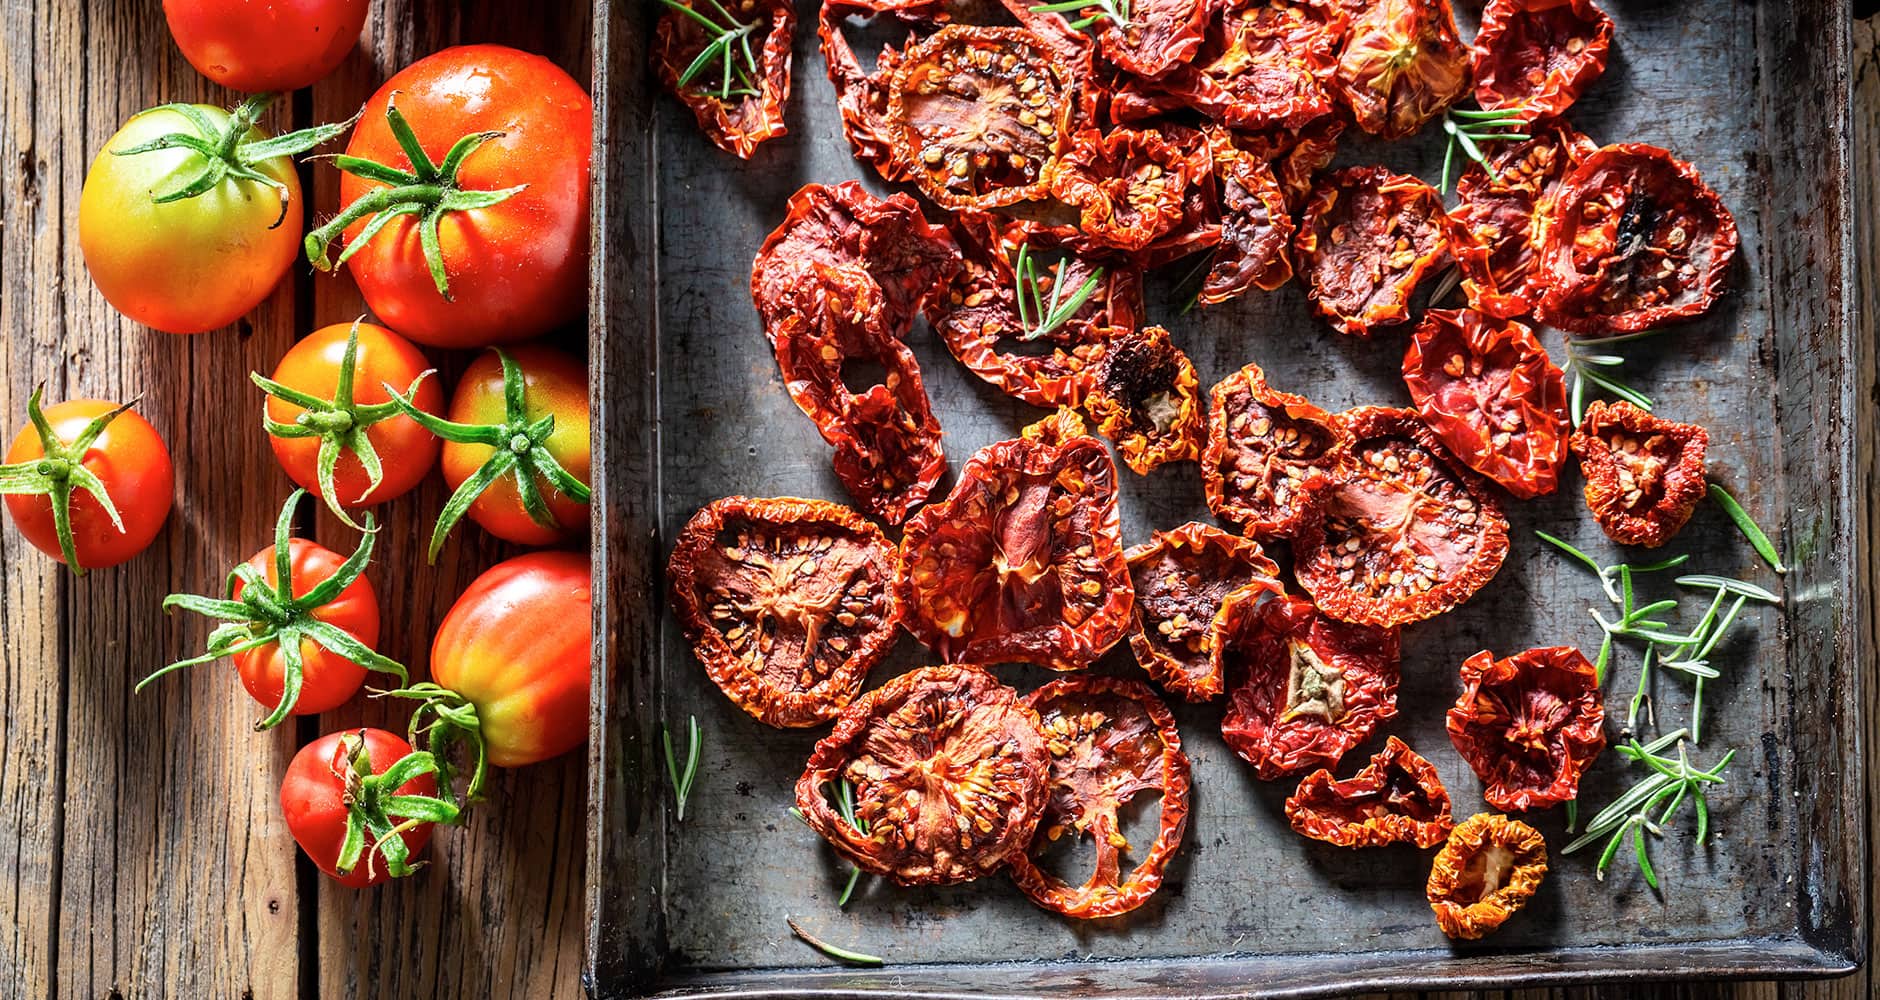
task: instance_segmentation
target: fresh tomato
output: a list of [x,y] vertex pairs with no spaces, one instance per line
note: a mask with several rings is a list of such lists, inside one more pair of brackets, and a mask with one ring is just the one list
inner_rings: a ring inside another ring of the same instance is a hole
[[[107,143],[93,163],[79,198],[79,241],[90,276],[107,301],[132,320],[170,333],[197,333],[228,325],[268,298],[301,249],[303,207],[298,179],[291,157],[335,136],[339,126],[323,126],[282,136],[285,145],[255,146],[271,137],[256,125],[269,100],[263,95],[246,101],[233,112],[207,105],[164,105],[134,115]],[[173,142],[178,136],[225,152],[212,156]]]
[[[121,564],[148,547],[162,528],[173,503],[173,468],[170,453],[155,429],[137,413],[113,403],[91,399],[71,400],[41,411],[36,391],[27,404],[31,422],[14,437],[0,470],[0,493],[21,534],[39,550],[63,558],[75,572]],[[58,507],[65,506],[69,525],[62,532]],[[98,495],[101,488],[109,508]]]
[[[298,641],[302,677],[299,695],[290,711],[294,715],[316,714],[337,708],[352,698],[365,679],[365,667],[307,637]],[[331,601],[307,611],[316,620],[330,624],[369,647],[377,645],[380,623],[376,591],[369,579],[361,574],[345,586]],[[233,658],[245,688],[256,701],[268,707],[279,703],[284,693],[288,656],[278,641],[237,653]],[[293,537],[288,542],[292,595],[299,599],[319,584],[335,576],[347,557],[310,541]],[[264,575],[268,587],[279,586],[273,545],[253,555],[246,564]],[[233,598],[241,600],[246,584],[237,583]]]
[[414,751],[404,739],[384,730],[365,728],[329,734],[303,747],[291,761],[281,783],[280,804],[290,834],[319,869],[343,885],[360,889],[416,870],[408,858],[422,851],[431,837],[433,824],[455,820],[457,807],[437,798],[436,765],[428,753]]
[[400,411],[387,387],[411,387],[411,402],[419,409],[433,413],[442,411],[442,391],[435,380],[418,381],[430,370],[424,355],[406,339],[379,325],[358,322],[327,325],[296,343],[281,360],[270,379],[254,378],[267,394],[266,419],[270,443],[281,466],[299,486],[319,493],[331,509],[350,522],[343,509],[370,506],[401,495],[415,487],[436,464],[439,439]]
[[[547,59],[496,44],[448,48],[410,65],[387,81],[366,105],[345,153],[354,159],[341,180],[339,213],[308,238],[309,260],[331,270],[327,249],[343,231],[353,278],[373,312],[388,325],[419,342],[441,347],[475,347],[530,338],[583,315],[588,268],[592,101],[579,83]],[[400,135],[427,155],[414,164]],[[428,227],[437,238],[427,247],[420,233]]]
[[192,66],[208,78],[231,89],[250,92],[298,90],[325,78],[354,49],[369,10],[369,0],[164,0],[163,6],[170,33]]
[[587,737],[591,651],[591,584],[589,559],[582,553],[544,550],[501,562],[474,580],[449,611],[434,637],[431,655],[432,681],[391,693],[425,701],[413,718],[413,727],[438,709],[474,709],[474,731],[440,715],[439,727],[467,736],[479,747],[476,769],[467,794],[474,799],[481,787],[486,764],[515,768],[553,758],[583,744]]

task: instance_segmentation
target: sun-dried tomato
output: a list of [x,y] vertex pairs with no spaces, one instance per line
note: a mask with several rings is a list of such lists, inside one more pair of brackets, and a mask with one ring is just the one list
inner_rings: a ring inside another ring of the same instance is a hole
[[1185,190],[1213,167],[1204,149],[1195,152],[1172,143],[1160,132],[1117,129],[1106,135],[1093,128],[1078,133],[1051,177],[1051,195],[1080,211],[1079,231],[1091,246],[1137,252],[1175,231],[1183,219]]
[[1292,830],[1306,837],[1349,848],[1377,847],[1395,843],[1411,843],[1422,849],[1442,843],[1453,828],[1451,800],[1434,766],[1394,735],[1388,738],[1385,748],[1371,758],[1368,764],[1351,778],[1335,780],[1331,771],[1323,769],[1307,774],[1284,806]]
[[[926,315],[955,357],[981,379],[1032,405],[1047,407],[1082,405],[1095,363],[1112,335],[1135,328],[1143,316],[1142,269],[1122,260],[1066,250],[1040,232],[1041,226],[985,213],[960,212],[951,226],[965,254],[965,265]],[[1038,292],[1048,300],[1053,290],[1066,302],[1088,281],[1096,279],[1085,302],[1057,325],[1047,326],[1042,317],[1020,313],[1015,265],[1022,247],[1040,275]]]
[[718,35],[698,19],[666,6],[655,26],[650,53],[662,84],[692,110],[702,130],[716,146],[747,160],[759,144],[787,133],[783,110],[791,90],[792,39],[795,25],[795,5],[789,0],[739,0],[721,5],[700,0],[678,0],[690,10],[730,28],[722,16],[752,29],[746,39],[762,39],[756,53],[756,71],[737,54],[727,51],[719,56],[731,67],[728,86],[723,64],[712,63],[681,87],[680,79]]
[[1425,892],[1442,931],[1453,939],[1476,940],[1497,929],[1533,896],[1547,871],[1547,855],[1544,837],[1532,827],[1500,815],[1483,813],[1470,817],[1452,831],[1443,849],[1435,856]]
[[1459,40],[1450,0],[1376,0],[1353,14],[1334,76],[1338,92],[1361,130],[1393,140],[1410,136],[1468,91],[1470,49]]
[[[980,878],[1024,853],[1035,832],[1049,792],[1050,757],[1034,711],[1019,701],[1017,692],[976,666],[937,666],[914,669],[861,696],[841,712],[831,733],[818,742],[796,786],[796,803],[806,823],[855,866],[905,885],[949,884]],[[852,785],[856,826],[845,821],[831,802],[841,782]]]
[[1471,55],[1476,100],[1483,109],[1502,110],[1530,121],[1563,114],[1605,69],[1613,31],[1613,20],[1590,0],[1490,0],[1484,8]]
[[1643,330],[1704,314],[1721,292],[1739,243],[1734,218],[1692,166],[1663,149],[1638,142],[1605,146],[1587,155],[1567,176],[1544,218],[1540,254],[1546,288],[1539,304],[1539,318],[1553,326],[1578,333],[1613,334]]
[[878,199],[853,180],[833,185],[807,184],[789,198],[785,219],[771,232],[755,257],[751,280],[752,296],[773,343],[776,325],[789,311],[786,304],[801,298],[797,286],[815,263],[861,270],[880,287],[888,333],[897,340],[907,335],[916,312],[943,299],[947,282],[961,269],[959,249],[945,229],[928,223],[913,199],[904,193]]
[[1041,12],[1035,8],[1045,5],[1044,0],[1005,0],[1006,5],[1029,27],[1049,37],[1077,38],[1078,30],[1071,28],[1069,18],[1090,22],[1086,30],[1094,31],[1098,48],[1106,61],[1129,76],[1156,78],[1191,60],[1202,44],[1203,30],[1213,0],[1132,0],[1120,6],[1125,18],[1120,25],[1101,4],[1093,2],[1081,9],[1059,13]]
[[1553,493],[1567,456],[1568,412],[1565,378],[1528,327],[1518,321],[1489,319],[1471,310],[1431,309],[1418,326],[1403,357],[1403,376],[1422,418],[1452,455],[1522,499]]
[[1196,370],[1188,357],[1170,342],[1166,329],[1154,325],[1113,338],[1098,363],[1084,406],[1102,434],[1116,443],[1119,454],[1133,471],[1142,475],[1163,464],[1198,458],[1204,427]]
[[1334,110],[1328,86],[1348,21],[1347,13],[1329,0],[1223,0],[1214,4],[1201,45],[1190,61],[1158,79],[1126,79],[1112,98],[1111,115],[1118,121],[1143,120],[1180,109],[1192,109],[1221,123],[1238,128],[1300,127]]
[[1588,407],[1581,425],[1571,436],[1570,444],[1586,481],[1584,493],[1589,508],[1606,534],[1621,545],[1662,546],[1681,530],[1708,489],[1704,466],[1708,435],[1702,426],[1674,422],[1651,415],[1628,402],[1595,402]]
[[825,0],[819,9],[818,32],[827,75],[836,89],[838,109],[854,158],[873,166],[887,182],[910,182],[911,170],[895,156],[888,122],[889,84],[902,51],[893,45],[884,45],[877,55],[873,71],[863,69],[842,28],[851,17],[873,18],[881,15],[914,25],[926,25],[945,16],[939,0],[920,0],[904,4],[883,0]]
[[1382,166],[1344,168],[1316,184],[1295,237],[1295,249],[1308,294],[1317,311],[1343,333],[1367,337],[1381,327],[1404,323],[1410,316],[1409,301],[1418,284],[1446,258],[1443,203],[1433,188],[1416,178],[1394,174]]
[[903,51],[890,85],[888,123],[895,152],[911,170],[915,184],[938,204],[950,208],[991,208],[1041,198],[1075,128],[1088,118],[1084,89],[1089,71],[1038,35],[1025,29],[948,26]]
[[1347,411],[1336,418],[1353,438],[1354,473],[1325,497],[1323,516],[1300,533],[1295,544],[1295,576],[1325,614],[1347,621],[1379,626],[1395,626],[1426,620],[1469,599],[1497,573],[1508,550],[1508,526],[1498,503],[1478,477],[1447,452],[1413,410],[1368,406]]
[[1445,228],[1450,251],[1463,275],[1462,287],[1472,309],[1504,319],[1529,315],[1544,289],[1545,275],[1539,269],[1539,225],[1568,171],[1596,148],[1591,141],[1561,121],[1531,125],[1531,139],[1504,145],[1489,157],[1490,170],[1471,164],[1457,184],[1458,203],[1447,215]]
[[[1184,837],[1189,809],[1190,769],[1173,716],[1165,704],[1145,684],[1125,679],[1088,675],[1059,679],[1030,694],[1024,703],[1037,712],[1051,759],[1049,775],[1050,794],[1029,850],[1011,855],[1010,868],[1015,884],[1037,905],[1073,918],[1090,919],[1116,916],[1138,908],[1161,887],[1164,870]],[[1119,812],[1132,800],[1147,793],[1159,796],[1158,835],[1139,863],[1125,873],[1121,859],[1132,847],[1122,833]],[[1043,870],[1035,861],[1066,835],[1090,838],[1096,854],[1093,873],[1077,886]]]
[[1214,515],[1239,523],[1246,534],[1263,539],[1292,536],[1317,516],[1326,494],[1341,484],[1351,471],[1351,437],[1341,422],[1300,396],[1271,389],[1258,365],[1250,364],[1211,389],[1207,441],[1201,460],[1204,485],[1209,506]]
[[1499,660],[1486,650],[1469,657],[1460,667],[1463,691],[1445,718],[1451,741],[1484,784],[1483,799],[1501,811],[1525,811],[1569,801],[1577,796],[1580,776],[1605,747],[1603,700],[1595,667],[1573,646],[1533,648]]
[[1133,547],[1125,554],[1135,594],[1131,643],[1137,661],[1163,689],[1192,703],[1210,700],[1224,691],[1222,648],[1219,638],[1222,605],[1229,599],[1248,599],[1260,593],[1280,594],[1277,566],[1256,542],[1200,522],[1190,522],[1174,529],[1156,532],[1150,542]]
[[806,727],[832,719],[860,692],[867,674],[894,644],[898,619],[892,588],[896,551],[877,528],[850,509],[826,501],[733,496],[701,508],[680,533],[669,563],[668,575],[676,617],[711,678],[731,700],[760,721],[779,727]]
[[1120,539],[1115,466],[1099,440],[1080,435],[1063,440],[1023,437],[987,446],[968,459],[950,496],[923,508],[906,526],[896,578],[905,627],[949,662],[1029,662],[1060,670],[1082,669],[1116,643],[1128,629],[1132,591]]
[[1221,728],[1225,742],[1254,767],[1257,777],[1268,781],[1318,766],[1332,766],[1353,747],[1367,739],[1378,724],[1395,717],[1399,669],[1398,631],[1350,624],[1325,617],[1311,603],[1295,597],[1250,595],[1225,602],[1219,642],[1230,689]]
[[1269,163],[1236,145],[1227,129],[1218,129],[1208,135],[1220,189],[1222,213],[1222,236],[1196,301],[1202,304],[1217,304],[1239,296],[1254,286],[1271,292],[1292,279],[1292,264],[1287,252],[1295,227],[1284,192]]

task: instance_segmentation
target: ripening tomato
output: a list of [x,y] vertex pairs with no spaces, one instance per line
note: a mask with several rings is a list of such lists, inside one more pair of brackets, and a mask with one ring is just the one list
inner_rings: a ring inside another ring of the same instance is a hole
[[[584,364],[565,353],[536,343],[503,349],[519,371],[524,387],[524,410],[515,421],[506,412],[503,365],[497,352],[485,352],[471,363],[454,389],[447,417],[455,424],[520,427],[553,415],[554,427],[544,440],[525,450],[525,458],[544,451],[568,474],[581,483],[589,482],[591,467],[587,374]],[[548,545],[574,538],[586,528],[588,513],[587,498],[574,496],[537,470],[528,472],[556,522],[552,526],[536,522],[525,509],[514,473],[495,478],[468,509],[468,516],[496,537],[526,545]],[[442,468],[447,484],[455,490],[496,456],[496,450],[487,444],[446,440],[442,449]]]
[[171,35],[193,67],[209,79],[232,89],[249,92],[298,90],[327,77],[356,45],[370,6],[368,0],[164,0],[164,11]]
[[[26,541],[52,556],[67,558],[76,572],[120,564],[147,548],[161,530],[173,503],[173,468],[170,453],[155,428],[135,412],[109,402],[81,398],[57,404],[42,412],[53,439],[47,442],[31,422],[13,439],[0,472],[0,493],[5,493],[5,505]],[[54,497],[46,491],[56,479],[72,484],[69,505],[70,556],[64,554],[54,509]],[[91,490],[68,471],[74,465],[81,467],[101,484],[122,521],[121,529]],[[37,392],[28,406],[30,414],[40,414]],[[42,464],[50,452],[54,462]],[[94,431],[91,425],[106,418]]]
[[[367,238],[367,229],[389,211],[388,222],[349,258],[351,273],[370,308],[383,322],[420,343],[443,347],[473,347],[528,339],[583,315],[588,269],[592,101],[570,74],[545,58],[495,44],[448,48],[406,67],[387,81],[367,103],[345,153],[406,174],[408,180],[389,186],[378,171],[371,178],[350,171],[341,178],[339,214],[308,240],[315,265],[331,268],[324,249],[343,231],[348,242]],[[414,203],[439,212],[435,244],[426,248]],[[396,133],[405,126],[430,162],[414,165]],[[472,150],[456,160],[446,157],[466,137]]]
[[[290,713],[296,715],[316,714],[337,708],[352,698],[364,681],[367,668],[307,637],[301,637],[298,646],[302,662],[302,687]],[[380,622],[376,591],[367,576],[358,575],[327,603],[306,610],[307,616],[335,627],[369,647],[377,647]],[[287,663],[279,641],[234,654],[234,659],[244,686],[255,700],[272,709],[282,700]],[[302,597],[338,572],[347,557],[303,538],[290,538],[289,545],[293,597]],[[277,585],[274,545],[252,556],[247,564],[262,572],[269,585]],[[238,582],[232,598],[240,602],[245,586]]]
[[[281,782],[280,803],[288,830],[302,849],[321,871],[347,887],[363,888],[409,872],[400,870],[404,857],[421,852],[432,835],[432,822],[417,822],[398,832],[404,847],[396,861],[386,856],[388,845],[375,843],[370,819],[400,819],[396,804],[388,811],[384,800],[393,795],[435,797],[437,790],[433,774],[423,770],[393,789],[373,781],[413,754],[411,746],[399,736],[380,729],[364,728],[329,734],[303,747],[292,759]],[[357,859],[343,858],[350,825],[365,826],[364,849]],[[339,871],[344,861],[348,871]]]

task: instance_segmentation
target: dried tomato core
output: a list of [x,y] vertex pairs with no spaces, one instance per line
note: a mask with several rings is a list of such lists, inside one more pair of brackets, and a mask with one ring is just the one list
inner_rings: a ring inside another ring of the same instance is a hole
[[1337,724],[1345,716],[1344,693],[1345,689],[1344,672],[1341,667],[1326,662],[1307,643],[1289,640],[1290,667],[1286,695],[1286,708],[1280,718],[1282,722],[1301,717],[1315,717],[1328,724]]

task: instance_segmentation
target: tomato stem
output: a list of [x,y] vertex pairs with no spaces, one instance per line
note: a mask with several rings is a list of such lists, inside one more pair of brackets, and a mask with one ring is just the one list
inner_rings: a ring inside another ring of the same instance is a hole
[[391,877],[406,877],[421,868],[425,862],[411,863],[401,834],[421,824],[454,824],[461,815],[461,806],[442,797],[398,793],[398,789],[421,775],[440,773],[441,767],[432,753],[414,750],[375,776],[363,730],[343,737],[332,768],[344,787],[343,799],[348,813],[345,835],[333,868],[341,875],[350,874],[364,856],[369,877],[376,877],[376,860],[382,856]]
[[84,465],[84,458],[95,441],[115,418],[141,401],[141,395],[91,420],[70,443],[58,438],[41,407],[43,385],[36,386],[28,401],[28,418],[39,439],[43,457],[27,462],[0,466],[0,495],[32,496],[41,495],[49,497],[62,558],[75,575],[82,576],[88,571],[78,561],[70,517],[70,503],[75,488],[92,494],[120,534],[127,530],[103,481]]
[[450,762],[450,750],[459,739],[468,739],[473,745],[474,765],[463,796],[464,805],[481,800],[488,769],[486,749],[476,706],[461,694],[429,680],[389,690],[371,692],[376,697],[395,697],[420,701],[413,713],[408,728],[408,741],[415,745],[423,740],[435,762],[441,785],[448,789],[454,787],[456,770]]

